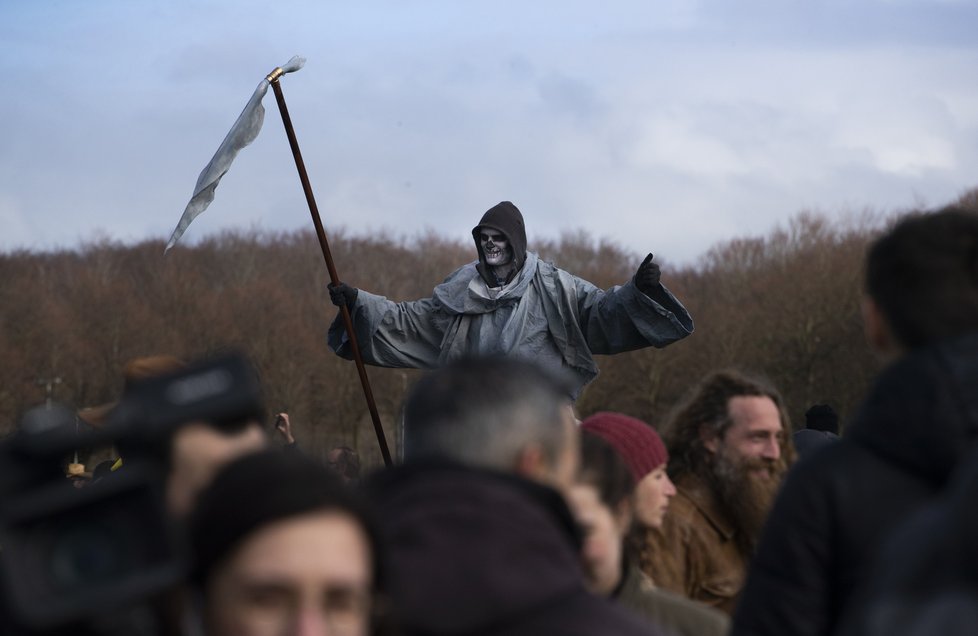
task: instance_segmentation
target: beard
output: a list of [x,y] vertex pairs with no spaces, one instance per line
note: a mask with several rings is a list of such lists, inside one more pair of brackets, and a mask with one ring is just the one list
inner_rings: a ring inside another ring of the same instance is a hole
[[738,457],[721,445],[716,454],[709,475],[713,489],[718,497],[721,507],[731,520],[737,530],[736,539],[743,554],[748,557],[752,555],[760,538],[761,531],[772,506],[786,471],[785,461],[760,458]]

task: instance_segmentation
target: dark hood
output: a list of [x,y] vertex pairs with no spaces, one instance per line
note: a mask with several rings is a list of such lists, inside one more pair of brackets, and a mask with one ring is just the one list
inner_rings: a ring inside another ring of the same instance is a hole
[[508,201],[503,201],[486,211],[478,225],[473,228],[472,233],[479,257],[478,271],[484,280],[491,286],[496,286],[495,279],[490,276],[479,238],[480,228],[489,228],[500,232],[505,235],[513,250],[515,268],[508,278],[507,283],[522,269],[526,258],[526,235],[523,217],[518,208],[512,203]]
[[912,351],[881,373],[853,424],[849,428],[845,437],[919,476],[935,487],[942,487],[978,436],[978,335],[970,335]]
[[409,633],[441,634],[484,633],[582,592],[583,576],[578,556],[580,541],[576,524],[562,497],[556,491],[512,475],[442,463],[423,462],[381,471],[367,482],[367,492],[382,513],[383,535],[387,543],[389,584],[394,618]]

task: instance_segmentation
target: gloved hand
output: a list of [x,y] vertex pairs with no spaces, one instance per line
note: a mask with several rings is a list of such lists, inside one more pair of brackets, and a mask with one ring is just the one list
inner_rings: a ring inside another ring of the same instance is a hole
[[331,283],[327,285],[331,300],[334,305],[338,307],[346,306],[351,309],[354,307],[358,294],[358,289],[350,286],[342,282],[337,285]]
[[636,287],[647,296],[651,296],[659,288],[661,275],[660,266],[653,261],[654,255],[650,252],[638,269],[633,279]]

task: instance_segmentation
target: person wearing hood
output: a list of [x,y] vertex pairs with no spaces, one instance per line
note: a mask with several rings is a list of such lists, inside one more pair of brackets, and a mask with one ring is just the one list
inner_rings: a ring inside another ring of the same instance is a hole
[[[523,216],[514,204],[505,200],[489,209],[472,232],[479,259],[461,267],[435,288],[430,298],[398,303],[342,283],[328,286],[331,300],[337,307],[348,306],[364,363],[385,367],[432,369],[467,355],[514,355],[532,359],[548,368],[570,370],[576,378],[573,398],[599,373],[593,354],[614,354],[650,346],[664,347],[693,333],[693,321],[681,302],[660,282],[661,272],[650,253],[631,280],[605,291],[544,261],[528,249]],[[341,357],[352,358],[349,338],[339,315],[329,327],[328,344]]]
[[856,611],[854,606],[870,580],[888,533],[937,498],[978,437],[978,294],[978,215],[953,207],[934,213],[909,215],[872,244],[867,254],[863,314],[867,339],[889,365],[879,375],[851,425],[847,427],[842,439],[817,450],[790,472],[769,518],[750,568],[731,634],[759,636],[789,634],[812,636],[837,633],[841,617]]

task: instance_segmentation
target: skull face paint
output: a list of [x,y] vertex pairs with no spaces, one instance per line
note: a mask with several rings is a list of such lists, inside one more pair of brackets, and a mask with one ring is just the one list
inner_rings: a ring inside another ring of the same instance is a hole
[[506,266],[511,263],[513,256],[512,248],[505,235],[498,231],[489,228],[485,228],[480,230],[479,238],[481,247],[486,260],[486,264],[494,268]]

